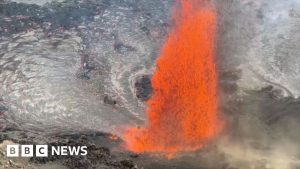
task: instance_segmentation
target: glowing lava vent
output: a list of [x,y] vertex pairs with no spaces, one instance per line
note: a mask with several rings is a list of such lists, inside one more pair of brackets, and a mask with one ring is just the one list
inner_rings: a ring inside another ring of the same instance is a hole
[[214,54],[214,48],[216,29],[216,13],[214,8],[210,1],[188,0],[179,0],[173,15],[174,22],[175,26],[168,36],[157,61],[157,68],[152,78],[152,84],[154,91],[153,95],[147,103],[148,107],[147,113],[148,117],[148,122],[146,126],[141,128],[131,128],[125,133],[124,137],[127,149],[137,153],[144,152],[155,152],[169,154],[175,154],[179,152],[192,151],[199,149],[204,146],[207,142],[215,137],[222,127],[222,122],[219,120],[217,110],[218,105],[217,96],[217,78]]

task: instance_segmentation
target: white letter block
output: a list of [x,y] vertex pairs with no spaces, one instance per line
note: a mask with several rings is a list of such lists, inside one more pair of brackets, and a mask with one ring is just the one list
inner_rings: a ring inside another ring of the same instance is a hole
[[21,156],[24,157],[33,157],[33,145],[21,145]]
[[48,145],[36,145],[36,157],[47,157],[48,155]]
[[7,145],[7,154],[6,152],[7,157],[18,157],[19,155],[19,145]]

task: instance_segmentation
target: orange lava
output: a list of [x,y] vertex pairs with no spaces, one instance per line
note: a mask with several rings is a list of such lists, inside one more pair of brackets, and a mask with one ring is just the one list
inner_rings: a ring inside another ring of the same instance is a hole
[[216,68],[214,60],[214,54],[216,27],[216,13],[211,3],[203,0],[179,0],[179,5],[175,10],[173,16],[175,27],[169,34],[164,45],[160,56],[157,61],[157,68],[152,78],[152,84],[154,91],[153,95],[147,103],[148,107],[147,113],[148,117],[148,121],[147,125],[141,128],[131,128],[125,133],[124,137],[127,149],[137,153],[146,152],[155,152],[169,154],[174,154],[181,152],[198,150],[217,135],[221,128],[222,124],[218,117],[217,109],[218,105],[217,96],[217,79]]

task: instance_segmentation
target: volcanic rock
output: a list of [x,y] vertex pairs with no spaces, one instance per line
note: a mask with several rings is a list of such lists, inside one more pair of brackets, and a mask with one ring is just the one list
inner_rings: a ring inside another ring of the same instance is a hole
[[134,86],[136,91],[136,97],[142,101],[146,101],[151,97],[152,89],[150,77],[149,75],[144,75],[136,79],[135,84],[134,82]]

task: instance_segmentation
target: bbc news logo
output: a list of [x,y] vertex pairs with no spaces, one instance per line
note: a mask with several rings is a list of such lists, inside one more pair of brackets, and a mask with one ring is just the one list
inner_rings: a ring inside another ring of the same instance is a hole
[[88,152],[87,151],[87,146],[51,146],[49,150],[48,147],[48,145],[35,145],[35,149],[34,150],[34,145],[7,145],[7,149],[6,153],[7,157],[20,157],[18,156],[25,157],[34,157],[32,156],[39,157],[48,157],[48,154],[51,154],[53,156],[77,156],[81,155],[82,156],[86,156]]

